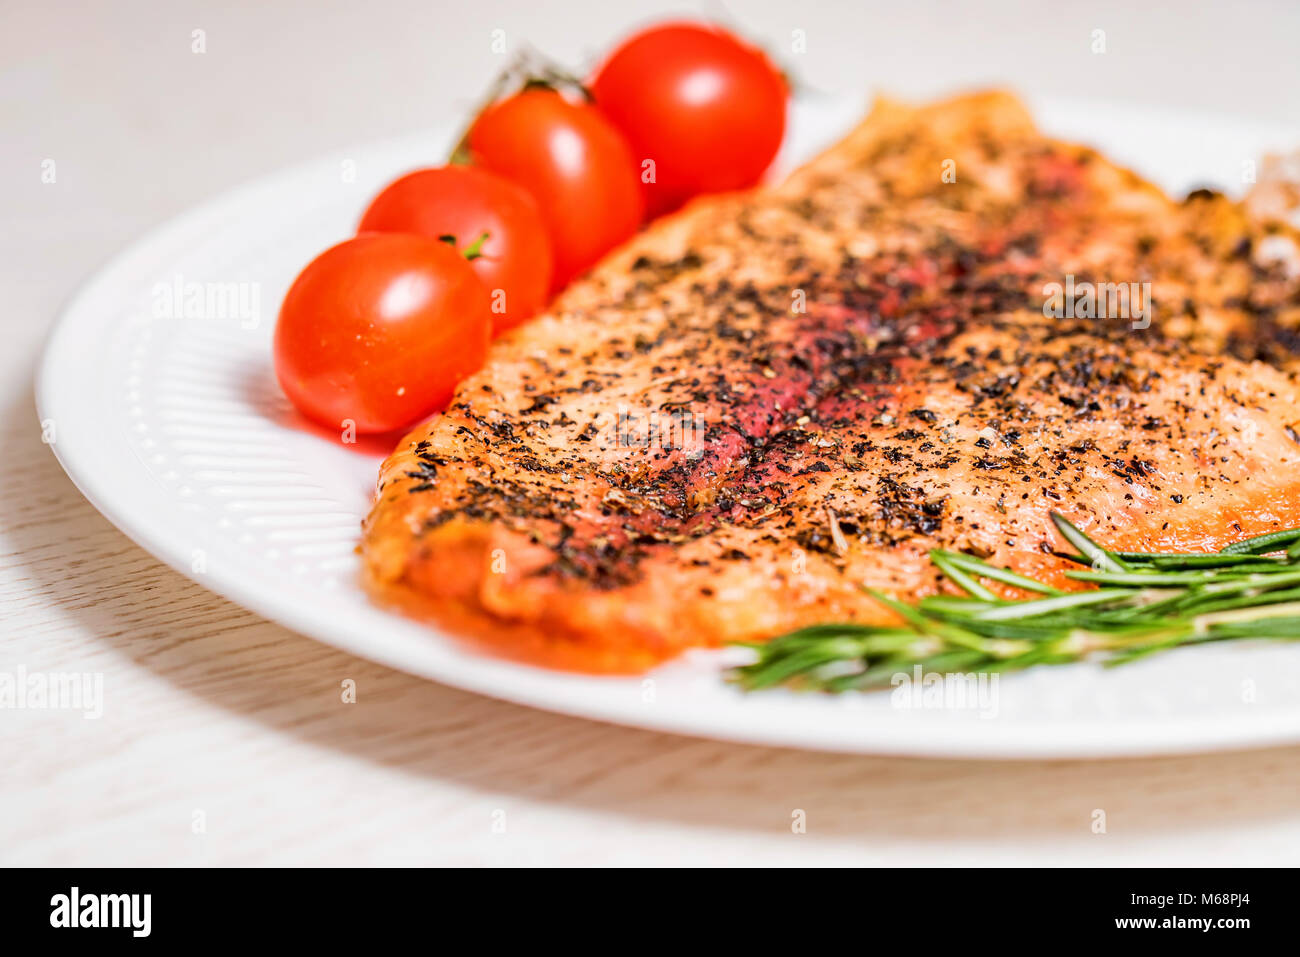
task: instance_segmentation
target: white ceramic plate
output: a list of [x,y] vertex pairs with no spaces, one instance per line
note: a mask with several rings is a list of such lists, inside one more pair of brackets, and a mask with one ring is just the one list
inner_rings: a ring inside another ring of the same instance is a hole
[[[366,201],[388,178],[445,156],[451,125],[445,130],[351,150],[272,175],[205,204],[137,242],[96,275],[67,306],[49,341],[36,387],[40,415],[62,465],[91,502],[141,546],[214,591],[310,637],[417,675],[526,705],[634,726],[723,739],[826,750],[962,757],[1089,757],[1199,751],[1300,741],[1300,646],[1226,645],[1179,651],[1113,671],[1086,664],[1005,676],[980,707],[905,707],[888,693],[835,698],[775,691],[745,696],[720,680],[725,653],[695,653],[642,678],[616,679],[561,674],[485,657],[428,628],[372,607],[356,583],[358,530],[385,447],[341,445],[338,436],[304,430],[278,391],[269,364],[271,333],[280,300],[297,271],[319,251],[350,234]],[[1040,102],[1034,111],[1049,132],[1091,143],[1175,191],[1206,183],[1240,190],[1243,163],[1267,150],[1300,147],[1300,132],[1107,104]],[[828,145],[861,114],[859,101],[803,101],[795,107],[786,165]],[[244,300],[235,318],[185,317],[184,296],[170,314],[164,287],[231,283]]]

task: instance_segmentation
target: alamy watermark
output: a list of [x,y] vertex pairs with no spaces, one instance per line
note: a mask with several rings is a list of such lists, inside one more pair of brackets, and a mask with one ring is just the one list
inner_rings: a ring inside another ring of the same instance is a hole
[[638,448],[668,450],[699,447],[703,445],[705,428],[703,417],[688,409],[678,408],[637,413],[620,405],[617,412],[617,421],[615,435],[616,446],[620,448]]
[[84,719],[99,719],[103,713],[103,673],[28,672],[25,666],[19,664],[14,672],[0,671],[0,710],[68,710],[81,711]]
[[51,911],[49,921],[52,928],[118,928],[130,930],[134,938],[148,937],[151,932],[151,893],[83,893],[78,886],[72,886],[67,894],[55,894],[50,900]]
[[890,694],[890,706],[902,710],[976,710],[981,718],[996,718],[999,712],[999,674],[986,672],[972,673],[943,673],[932,671],[927,672],[917,663],[911,672],[898,672],[893,675],[890,682],[893,689]]
[[1068,318],[1129,319],[1133,330],[1144,329],[1150,327],[1153,309],[1150,282],[1106,283],[1076,282],[1073,274],[1066,274],[1065,283],[1050,282],[1041,287],[1044,296],[1043,315],[1047,318]]
[[152,316],[157,319],[194,319],[237,320],[243,329],[254,329],[260,324],[261,285],[257,282],[235,281],[218,282],[210,281],[187,281],[179,272],[168,282],[157,282],[152,289]]

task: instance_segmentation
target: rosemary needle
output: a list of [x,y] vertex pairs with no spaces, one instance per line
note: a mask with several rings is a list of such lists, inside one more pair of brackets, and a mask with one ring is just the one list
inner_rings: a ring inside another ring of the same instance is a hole
[[1259,554],[1286,549],[1290,545],[1300,540],[1300,529],[1292,529],[1270,533],[1246,539],[1229,545],[1220,551],[1224,554]]
[[[1068,663],[1099,655],[1107,666],[1126,663],[1166,649],[1212,641],[1249,639],[1300,640],[1300,528],[1275,532],[1234,543],[1218,553],[1162,553],[1116,552],[1104,548],[1059,514],[1052,513],[1053,522],[1074,553],[1057,553],[1087,568],[1065,573],[1072,579],[1101,587],[1071,593],[963,553],[935,548],[929,555],[934,566],[964,594],[931,595],[912,606],[877,591],[866,592],[897,615],[902,622],[888,625],[833,623],[810,626],[752,647],[757,660],[732,670],[731,678],[748,691],[782,685],[837,692],[887,686],[894,675],[920,667],[924,673],[1013,671],[1037,665]],[[993,582],[1038,595],[1024,600],[1000,596],[985,583]]]

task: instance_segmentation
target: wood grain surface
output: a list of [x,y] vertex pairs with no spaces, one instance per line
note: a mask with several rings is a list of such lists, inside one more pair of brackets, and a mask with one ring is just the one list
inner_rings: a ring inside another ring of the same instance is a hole
[[[0,15],[0,102],[6,144],[0,162],[5,227],[0,233],[2,417],[0,529],[0,670],[102,671],[105,713],[96,721],[70,711],[0,710],[0,864],[1001,864],[1295,864],[1300,853],[1300,749],[1118,762],[950,762],[825,755],[694,740],[555,716],[439,686],[340,653],[245,612],[158,563],[114,528],[79,495],[42,440],[31,395],[35,357],[60,304],[91,269],[139,232],[227,184],[340,144],[407,130],[430,112],[462,107],[448,84],[464,89],[491,74],[490,63],[453,42],[458,34],[481,38],[498,24],[575,59],[650,12],[650,4],[617,11],[592,3],[563,18],[517,3],[448,12],[441,22],[423,6],[330,4],[310,19],[257,4],[155,3],[85,6],[78,20],[41,5],[7,6]],[[1039,51],[1108,17],[1113,43],[1149,48],[1170,25],[1118,5],[1055,5],[1052,19],[1025,27],[1017,5],[1001,4],[1006,36],[980,22],[987,63],[1004,64],[1029,30]],[[902,71],[903,86],[953,86],[987,76],[986,61],[964,62],[955,47],[931,76]],[[1242,25],[1189,16],[1178,21],[1184,46],[1247,43]],[[1117,53],[1112,75],[1091,78],[1096,95],[1120,93],[1157,69],[1140,56]],[[1294,10],[1258,3],[1233,14],[1275,24],[1258,42],[1278,45],[1300,28]],[[759,34],[780,39],[797,25],[775,4],[746,4],[735,11]],[[1247,84],[1227,71],[1212,79],[1187,75],[1181,95],[1153,80],[1152,97],[1222,98],[1221,84]],[[876,68],[846,66],[844,54],[809,72],[821,83],[881,83]],[[834,4],[804,15],[811,35],[832,44],[851,14]],[[882,14],[900,34],[946,22],[935,4]],[[1296,102],[1255,92],[1250,110],[1294,120]],[[437,31],[447,62],[433,65],[420,55],[419,30]],[[190,27],[207,29],[211,60],[199,62],[189,51]],[[1277,78],[1300,90],[1300,69],[1292,55]],[[40,183],[41,162],[58,159],[58,183]],[[343,680],[356,681],[356,704],[341,701]],[[1093,833],[1096,810],[1105,811],[1106,833]],[[791,828],[802,810],[807,833]]]

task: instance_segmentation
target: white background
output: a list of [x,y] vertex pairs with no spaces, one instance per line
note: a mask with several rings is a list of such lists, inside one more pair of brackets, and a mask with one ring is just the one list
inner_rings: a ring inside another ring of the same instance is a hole
[[[493,29],[583,66],[617,35],[666,11],[726,16],[767,45],[812,90],[928,95],[978,85],[1205,110],[1294,124],[1300,147],[1300,5],[1292,3],[711,3],[673,7],[625,2],[44,2],[0,2],[0,364],[4,393],[0,565],[0,669],[103,671],[106,714],[96,722],[68,712],[0,711],[0,863],[876,863],[889,865],[1000,863],[1295,863],[1300,856],[1300,749],[1148,761],[1034,764],[938,762],[823,755],[710,743],[556,717],[425,683],[322,647],[211,596],[132,545],[78,495],[41,442],[30,391],[34,356],[60,305],[86,274],[150,226],[234,184],[305,158],[464,113],[503,61],[489,48]],[[339,704],[339,681],[357,680],[358,704]],[[789,54],[793,30],[806,31],[808,53]],[[1105,29],[1107,53],[1090,53],[1092,30]],[[207,53],[191,53],[192,30],[206,30]],[[790,833],[794,810],[807,812],[807,834]],[[57,162],[57,183],[40,182],[45,159]],[[1093,810],[1106,811],[1107,833],[1092,833]]]

